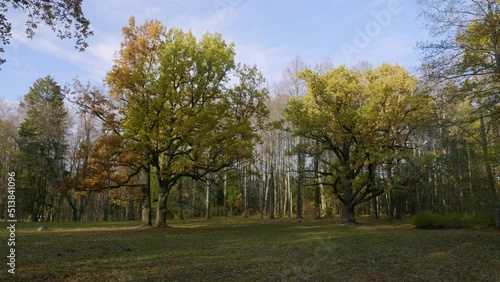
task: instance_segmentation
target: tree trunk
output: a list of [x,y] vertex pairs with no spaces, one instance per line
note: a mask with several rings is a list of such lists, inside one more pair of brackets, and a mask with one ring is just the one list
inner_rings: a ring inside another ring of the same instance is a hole
[[134,200],[132,199],[130,199],[127,205],[126,210],[126,221],[135,220],[135,213]]
[[[78,221],[80,221],[82,220],[82,216],[84,212],[86,206],[90,198],[90,195],[86,196],[81,196],[79,199],[79,208]],[[109,204],[109,200],[108,193],[106,190],[105,195],[105,204],[106,206]]]
[[343,203],[342,219],[345,224],[351,224],[349,225],[356,224],[355,215],[355,205],[354,205],[350,203],[347,204]]
[[393,166],[389,165],[387,167],[387,184],[389,192],[389,193],[388,214],[390,222],[392,222],[394,218],[394,210],[395,206],[394,203],[395,199],[394,198],[394,194],[392,182],[392,167]]
[[183,180],[179,181],[177,188],[178,188],[178,197],[177,201],[178,207],[178,213],[179,219],[184,219],[183,214],[183,205],[182,188],[182,181]]
[[303,160],[303,154],[299,152],[298,157],[298,171],[297,190],[297,205],[296,218],[298,219],[302,219],[302,180]]
[[[322,180],[321,176],[319,172],[319,156],[316,156],[315,159],[314,167],[317,185],[316,184],[315,191],[314,203],[315,209],[315,218],[317,219],[321,219],[321,196]],[[316,145],[318,146],[319,144],[317,141]]]
[[268,206],[269,199],[268,201],[269,193],[269,188],[271,180],[270,174],[268,171],[268,162],[266,159],[265,165],[264,172],[265,170],[264,191],[264,200],[263,205],[266,214],[269,213]]
[[394,191],[392,190],[390,190],[389,195],[389,212],[388,210],[389,221],[392,222],[394,218],[394,211],[395,207],[394,202]]
[[[288,208],[287,213],[289,218],[293,217],[292,216],[292,209],[293,203],[292,205],[291,185],[291,155],[289,152],[286,157],[286,199],[287,197]],[[291,147],[290,142],[288,146],[289,148]]]
[[227,199],[227,172],[224,172],[223,192],[223,207],[224,217],[227,217],[227,203],[226,205]]
[[152,224],[152,220],[151,199],[151,191],[150,172],[149,167],[143,174],[146,183],[143,185],[141,185],[141,191],[142,195],[141,200],[141,225],[144,226],[151,226]]
[[[156,218],[155,227],[165,227],[167,226],[166,222],[167,212],[167,202],[169,191],[169,183],[167,183],[167,181],[161,179],[161,176],[157,176],[159,180],[159,191],[157,207],[157,211]],[[158,171],[157,174],[159,174]]]
[[206,194],[205,205],[205,218],[208,219],[210,218],[210,184],[209,180],[206,181],[205,190]]
[[142,192],[141,205],[141,225],[144,226],[151,226],[152,224],[151,200],[151,198],[150,193],[145,191],[145,190],[149,190],[146,186],[146,185],[142,186],[141,187]]
[[379,219],[378,205],[377,201],[377,197],[373,197],[371,201],[372,201],[372,204],[373,214],[376,219]]
[[159,186],[159,190],[157,210],[156,218],[155,227],[166,227],[167,225],[166,221],[167,217],[167,202],[170,190],[176,181],[171,179],[163,179],[159,169],[157,169],[157,177]]
[[275,217],[275,196],[274,177],[274,168],[272,162],[271,165],[270,170],[269,189],[269,209],[270,219],[274,219]]
[[108,198],[108,193],[106,192],[102,192],[104,193],[101,193],[103,200],[103,205],[102,209],[103,213],[102,220],[104,221],[108,221],[108,211],[109,207]]
[[265,189],[264,187],[265,185],[265,181],[262,181],[262,178],[259,185],[259,203],[260,217],[262,220],[264,211],[263,202],[263,193]]
[[166,205],[167,199],[167,194],[165,190],[160,187],[160,192],[158,198],[158,204],[156,218],[155,227],[165,227],[167,226],[166,221],[166,215],[167,209]]
[[315,205],[315,219],[321,219],[321,189],[319,185],[319,183],[315,188],[314,207]]
[[71,199],[71,198],[68,193],[64,193],[64,196],[70,206],[72,212],[72,216],[71,220],[74,221],[78,221],[78,210],[77,208]]
[[191,186],[192,202],[191,217],[195,217],[197,215],[196,210],[197,206],[196,205],[196,181],[192,180],[191,183],[192,184]]
[[488,148],[487,138],[483,115],[481,113],[480,119],[480,123],[481,145],[483,153],[483,158],[485,161],[485,166],[487,181],[488,189],[490,194],[492,206],[494,214],[495,222],[495,227],[500,230],[500,205],[497,194],[495,184],[495,180],[491,166],[490,162],[487,159],[489,155]]
[[248,168],[246,164],[244,164],[243,175],[244,196],[244,216],[247,216],[247,172]]

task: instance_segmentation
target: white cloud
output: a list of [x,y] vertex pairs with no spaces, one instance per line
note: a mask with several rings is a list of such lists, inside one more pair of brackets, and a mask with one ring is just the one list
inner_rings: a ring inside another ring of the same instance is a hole
[[236,56],[237,61],[251,65],[256,65],[259,70],[263,73],[267,81],[271,83],[276,82],[281,78],[281,72],[286,64],[293,56],[287,48],[283,46],[269,46],[263,43],[258,43],[248,44],[235,42]]
[[[383,61],[404,63],[413,52],[415,40],[398,29],[408,18],[395,13],[390,17],[390,23],[380,22],[380,32],[374,32],[369,25],[377,19],[372,13],[379,13],[388,7],[388,3],[398,0],[376,0],[357,6],[349,16],[334,14],[344,10],[349,4],[340,0],[332,3],[341,7],[324,12],[330,17],[337,17],[342,20],[343,26],[331,25],[326,28],[315,25],[307,20],[307,15],[300,19],[304,24],[296,35],[277,24],[276,36],[269,32],[267,23],[280,20],[291,21],[284,15],[280,15],[281,5],[267,3],[261,7],[255,2],[240,0],[212,0],[208,1],[158,0],[139,1],[135,0],[109,0],[105,1],[83,1],[84,8],[96,34],[88,39],[89,46],[83,54],[73,48],[74,39],[59,40],[54,32],[41,25],[33,39],[27,39],[24,33],[24,17],[12,17],[15,30],[13,40],[6,55],[15,56],[16,60],[7,57],[11,76],[25,79],[22,83],[8,81],[6,77],[2,83],[13,86],[7,92],[15,93],[22,87],[28,87],[32,78],[54,73],[56,78],[62,83],[69,82],[77,74],[81,80],[89,80],[93,83],[101,83],[107,71],[111,69],[115,52],[119,50],[122,39],[121,27],[127,24],[129,16],[134,15],[139,26],[146,20],[156,18],[168,27],[178,27],[186,31],[190,29],[197,38],[208,31],[221,33],[226,41],[236,43],[236,61],[256,65],[270,83],[279,81],[284,67],[297,54],[305,61],[311,65],[329,55],[337,65],[342,63],[353,65],[364,59],[376,65]],[[369,42],[348,60],[340,48],[338,41],[342,41],[355,46],[356,28],[364,32],[369,31]],[[311,40],[304,42],[296,42],[304,35]],[[42,55],[44,64],[37,61]],[[268,9],[265,14],[260,9]],[[262,22],[258,18],[262,12]],[[404,11],[411,10],[405,6]]]

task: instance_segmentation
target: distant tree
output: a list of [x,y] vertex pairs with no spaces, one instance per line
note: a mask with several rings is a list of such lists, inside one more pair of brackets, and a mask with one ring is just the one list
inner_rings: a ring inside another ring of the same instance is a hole
[[[143,175],[144,164],[142,155],[131,149],[131,141],[125,142],[122,126],[117,118],[117,106],[100,90],[88,84],[84,86],[77,78],[72,85],[65,90],[67,94],[78,107],[76,118],[82,122],[77,130],[78,138],[75,151],[72,155],[71,175],[61,187],[74,213],[77,208],[70,198],[68,192],[73,189],[80,198],[94,192],[100,192],[104,195],[109,195],[107,190],[114,189],[140,187],[143,192],[143,198],[141,202],[142,212],[142,224],[151,225],[151,210],[149,174]],[[102,207],[104,213],[107,207]]]
[[[303,72],[307,67],[304,61],[297,55],[285,68],[282,72],[282,78],[279,85],[283,94],[286,94],[292,97],[299,97],[304,95],[307,89],[305,81],[298,77],[299,73]],[[305,159],[305,155],[301,148],[302,140],[300,135],[295,142],[299,145],[295,147],[295,152],[297,155],[297,189],[296,216],[298,219],[302,219],[303,207],[303,194],[304,177]],[[325,66],[317,66],[320,68],[328,67],[328,64],[325,60]],[[293,152],[289,152],[290,155]]]
[[16,167],[17,163],[16,160],[18,148],[16,144],[18,139],[18,127],[19,123],[14,114],[14,109],[8,106],[4,99],[0,96],[0,103],[2,106],[0,109],[0,190],[4,192],[0,192],[0,219],[6,219],[8,195],[8,173],[13,171],[16,172]]
[[286,118],[295,126],[294,134],[316,141],[322,151],[331,151],[336,157],[332,160],[323,158],[322,161],[329,166],[320,172],[326,176],[331,176],[333,180],[332,186],[334,193],[343,204],[343,220],[347,223],[355,223],[354,210],[356,205],[369,201],[385,191],[375,184],[376,170],[378,166],[390,167],[395,160],[407,154],[410,148],[408,138],[423,119],[428,105],[426,97],[415,93],[417,80],[402,67],[384,64],[375,69],[369,68],[362,72],[348,69],[343,65],[322,75],[308,70],[299,75],[306,81],[309,90],[305,97],[291,99],[285,111]]
[[423,52],[425,65],[427,73],[442,79],[458,79],[465,81],[473,77],[495,74],[500,75],[500,38],[498,32],[500,25],[500,6],[497,0],[418,0],[423,9],[420,15],[431,36],[437,40],[418,43]]
[[448,0],[444,1],[432,0],[419,0],[420,4],[423,8],[421,15],[425,22],[427,28],[436,40],[419,44],[424,53],[424,64],[423,71],[429,81],[440,82],[446,81],[455,83],[459,88],[455,95],[459,98],[466,99],[471,102],[476,110],[469,118],[469,122],[480,121],[479,131],[487,184],[490,194],[489,198],[496,221],[496,227],[500,229],[500,203],[497,190],[496,177],[494,172],[498,159],[494,153],[494,144],[498,142],[498,121],[500,117],[500,110],[498,106],[500,87],[500,2],[495,0]]
[[[0,0],[0,42],[4,45],[9,44],[12,37],[11,31],[12,27],[11,23],[7,17],[7,13],[11,8],[27,14],[28,18],[25,25],[27,37],[32,39],[40,23],[43,23],[52,29],[52,31],[57,32],[57,36],[62,39],[75,37],[76,41],[75,48],[83,52],[88,46],[86,39],[94,33],[90,29],[90,22],[84,15],[82,8],[82,4],[83,0],[51,0],[47,1],[35,0]],[[6,60],[0,58],[0,64],[4,64]],[[0,53],[5,51],[0,46]]]
[[22,156],[22,163],[19,174],[20,180],[20,192],[23,196],[21,197],[24,210],[28,212],[32,221],[38,221],[45,216],[51,216],[51,210],[55,205],[55,200],[58,196],[57,185],[64,180],[66,171],[65,166],[65,155],[67,148],[67,131],[68,127],[66,110],[64,106],[64,96],[59,86],[51,77],[47,76],[36,81],[25,96],[21,106],[26,112],[26,119],[20,124],[19,135],[19,145]]

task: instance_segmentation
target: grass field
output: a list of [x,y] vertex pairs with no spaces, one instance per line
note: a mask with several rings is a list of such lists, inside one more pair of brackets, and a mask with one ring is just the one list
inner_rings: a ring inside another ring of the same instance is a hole
[[[170,221],[170,227],[162,229],[137,227],[138,222],[112,222],[44,223],[50,230],[43,232],[36,231],[40,223],[17,223],[16,238],[16,275],[8,274],[5,262],[0,274],[0,281],[500,281],[500,232],[492,230],[419,230],[405,223],[390,224],[386,221],[365,220],[361,226],[345,226],[330,220],[313,221],[242,219],[225,219]],[[0,234],[4,239],[1,247],[3,259],[6,263],[8,229],[4,228]]]

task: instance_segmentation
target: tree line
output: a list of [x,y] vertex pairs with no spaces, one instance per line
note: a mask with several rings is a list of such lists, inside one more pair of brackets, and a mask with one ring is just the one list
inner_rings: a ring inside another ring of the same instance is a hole
[[[423,18],[437,40],[420,44],[424,56],[420,75],[416,76],[399,65],[384,64],[374,67],[365,62],[353,67],[337,66],[327,59],[311,67],[299,57],[293,58],[283,71],[281,81],[270,87],[257,68],[236,62],[234,45],[223,40],[220,34],[205,33],[201,38],[175,28],[168,29],[155,19],[138,26],[132,16],[123,31],[123,43],[105,80],[106,90],[76,80],[62,87],[49,76],[36,80],[17,109],[3,108],[0,117],[0,185],[5,185],[8,171],[17,171],[19,219],[37,221],[70,220],[127,220],[140,218],[143,225],[165,226],[170,218],[225,216],[233,214],[274,217],[318,218],[340,216],[345,223],[355,223],[358,215],[386,216],[392,220],[426,211],[467,215],[499,227],[498,172],[499,159],[498,46],[499,7],[496,1],[422,1]],[[4,186],[0,207],[6,211],[6,190]]]

